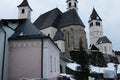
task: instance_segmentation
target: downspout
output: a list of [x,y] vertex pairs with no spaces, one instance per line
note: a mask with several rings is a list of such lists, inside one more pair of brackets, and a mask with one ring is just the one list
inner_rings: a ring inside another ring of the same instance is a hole
[[4,68],[5,60],[5,56],[6,44],[6,32],[1,26],[1,28],[4,33],[4,45],[3,54],[2,65],[2,69],[1,80],[5,79],[4,78]]
[[44,45],[44,42],[42,37],[41,39],[41,46],[42,44],[41,49],[42,49],[41,52],[41,78],[43,78],[43,51],[44,47],[43,49]]

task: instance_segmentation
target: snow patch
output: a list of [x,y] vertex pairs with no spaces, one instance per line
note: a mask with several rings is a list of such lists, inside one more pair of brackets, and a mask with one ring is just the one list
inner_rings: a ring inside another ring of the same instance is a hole
[[80,65],[76,63],[71,63],[67,64],[67,67],[74,71],[76,71],[78,66],[79,68],[80,66]]
[[[90,68],[91,72],[98,73],[104,73],[105,70],[115,71],[115,67],[113,66],[116,64],[112,63],[108,63],[107,66],[108,67],[101,67],[90,65]],[[117,73],[120,73],[120,64],[118,64]]]

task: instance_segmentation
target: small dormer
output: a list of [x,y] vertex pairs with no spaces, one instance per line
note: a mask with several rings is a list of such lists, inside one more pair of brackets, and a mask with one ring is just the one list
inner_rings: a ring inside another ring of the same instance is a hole
[[19,11],[18,15],[18,19],[27,19],[31,21],[31,14],[32,10],[30,6],[29,5],[28,1],[27,0],[23,0],[23,2],[19,5],[18,6]]
[[77,11],[78,11],[77,5],[78,1],[76,0],[68,0],[66,1],[67,5],[67,10],[74,9]]

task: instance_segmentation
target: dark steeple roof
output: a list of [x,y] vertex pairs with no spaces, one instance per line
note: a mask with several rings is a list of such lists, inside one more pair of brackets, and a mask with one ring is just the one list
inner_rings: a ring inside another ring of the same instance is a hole
[[62,16],[61,20],[59,24],[59,28],[61,28],[71,25],[81,25],[82,27],[86,27],[85,26],[80,18],[77,13],[75,9],[72,9],[62,14]]
[[109,43],[113,43],[105,36],[101,37],[100,37],[96,43],[96,44]]
[[91,48],[91,50],[95,50],[99,51],[99,49],[93,44]]
[[57,28],[60,18],[60,17],[62,13],[58,8],[56,8],[52,10],[47,12],[39,17],[33,24],[39,29],[41,30],[47,28],[51,26]]
[[32,11],[32,9],[29,5],[28,1],[27,0],[23,0],[23,2],[19,5],[17,6],[19,7],[28,6]]
[[59,29],[56,33],[54,38],[53,39],[54,41],[63,40],[64,40],[64,37],[61,31]]
[[102,20],[99,16],[94,8],[93,9],[92,14],[90,16],[89,22],[93,20],[97,20],[102,21]]

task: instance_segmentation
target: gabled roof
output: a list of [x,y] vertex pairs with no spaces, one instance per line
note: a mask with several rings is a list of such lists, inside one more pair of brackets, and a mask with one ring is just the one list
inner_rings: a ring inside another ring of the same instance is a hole
[[23,0],[23,2],[19,5],[17,6],[19,7],[28,6],[32,11],[32,9],[29,5],[28,1],[27,0]]
[[77,13],[75,9],[72,9],[62,14],[62,18],[61,19],[58,27],[61,28],[71,25],[81,25],[82,27],[86,27],[85,26],[80,18]]
[[41,30],[47,28],[51,26],[57,28],[57,26],[59,22],[60,18],[60,15],[63,13],[57,8],[56,8],[52,10],[47,12],[42,15],[33,23],[37,28]]
[[93,20],[95,20],[102,21],[102,20],[99,16],[95,9],[93,8],[92,14],[90,16],[89,22]]
[[24,39],[32,37],[36,38],[39,37],[45,37],[45,35],[41,32],[28,20],[25,20],[21,21],[20,25],[16,28],[15,33],[8,39],[12,40],[16,39],[14,40],[19,39]]
[[64,37],[61,31],[59,30],[58,30],[55,35],[53,39],[54,41],[63,40],[64,42]]
[[57,29],[65,27],[71,25],[82,25],[80,26],[85,27],[82,21],[76,12],[76,10],[74,9],[72,9],[64,13],[63,13],[57,8],[54,9],[43,14],[33,23],[37,28],[41,30],[47,28],[51,26],[57,28]]
[[44,34],[33,25],[29,20],[26,19],[22,20],[19,24],[19,26],[15,29],[15,33],[8,39],[11,40],[24,40],[28,39],[26,40],[31,39],[42,39],[40,38],[44,39],[42,38],[47,39],[48,39],[53,42],[53,44],[57,47],[59,51],[61,51],[51,38],[48,36],[47,36]]
[[101,37],[100,37],[96,43],[97,44],[109,43],[113,43],[105,36]]
[[95,50],[99,51],[99,49],[93,44],[91,48],[91,50]]

